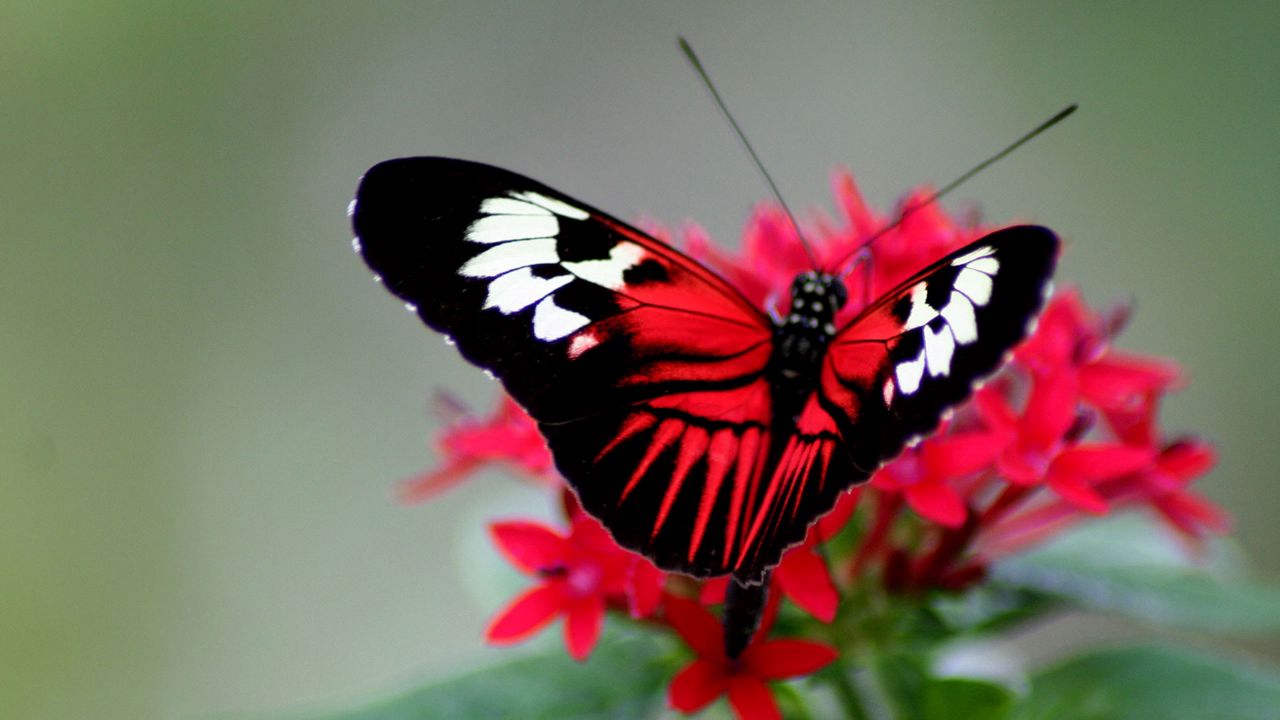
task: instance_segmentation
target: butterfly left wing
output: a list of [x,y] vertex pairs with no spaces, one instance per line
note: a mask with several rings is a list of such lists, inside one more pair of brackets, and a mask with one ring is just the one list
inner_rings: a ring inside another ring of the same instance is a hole
[[868,474],[899,453],[908,442],[935,429],[946,411],[969,396],[975,383],[996,370],[1016,344],[1024,338],[1048,295],[1059,246],[1058,238],[1048,229],[1036,226],[1016,226],[996,231],[930,265],[866,308],[837,333],[829,347],[821,373],[819,391],[824,407],[831,413],[855,466]]
[[682,390],[743,383],[767,364],[771,336],[767,318],[720,278],[671,247],[610,216],[524,176],[492,166],[457,159],[421,157],[390,160],[374,166],[363,177],[351,210],[358,251],[388,289],[408,303],[427,325],[447,335],[467,359],[497,376],[512,396],[540,423],[561,423],[597,415]]
[[407,158],[381,163],[365,173],[351,211],[358,249],[388,290],[408,302],[427,325],[449,336],[467,359],[494,374],[537,422],[548,442],[558,469],[576,490],[586,510],[601,520],[622,545],[646,554],[665,569],[703,576],[725,574],[743,550],[770,440],[772,398],[764,375],[772,347],[772,328],[767,318],[727,283],[695,261],[626,224],[529,178],[495,167],[449,158]]

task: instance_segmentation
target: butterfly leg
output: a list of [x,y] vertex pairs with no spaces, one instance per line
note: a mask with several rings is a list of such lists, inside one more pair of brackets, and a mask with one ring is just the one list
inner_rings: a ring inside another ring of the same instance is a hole
[[762,619],[771,582],[771,573],[766,572],[761,583],[751,584],[740,581],[737,576],[731,576],[726,595],[723,613],[724,643],[726,655],[730,660],[737,659],[748,646]]

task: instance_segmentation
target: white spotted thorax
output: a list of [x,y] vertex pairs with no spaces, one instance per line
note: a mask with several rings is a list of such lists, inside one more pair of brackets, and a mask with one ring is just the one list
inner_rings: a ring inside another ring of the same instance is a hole
[[837,314],[847,301],[847,290],[839,277],[831,274],[812,271],[798,275],[792,284],[792,301],[787,313],[775,327],[776,342],[772,362],[773,372],[779,383],[788,386],[795,384],[798,393],[802,384],[811,384],[817,376],[815,370],[828,344],[838,331],[833,322]]
[[[644,260],[646,252],[640,245],[623,241],[613,246],[608,258],[577,261],[564,261],[558,248],[565,221],[583,221],[590,217],[588,212],[564,202],[530,190],[482,200],[479,217],[466,229],[465,240],[490,246],[464,263],[458,271],[460,275],[477,279],[491,278],[484,307],[509,316],[533,306],[532,328],[535,338],[544,341],[556,341],[571,335],[590,323],[591,318],[556,304],[555,292],[578,279],[618,291],[624,286],[624,273]],[[573,345],[570,351],[575,356],[595,345],[593,341],[585,340]]]

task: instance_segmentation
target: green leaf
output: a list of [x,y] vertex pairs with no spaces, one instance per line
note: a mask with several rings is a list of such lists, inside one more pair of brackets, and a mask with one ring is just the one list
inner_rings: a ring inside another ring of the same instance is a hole
[[1217,563],[1191,565],[1162,528],[1130,519],[1094,523],[1051,544],[997,565],[993,571],[994,580],[1004,585],[1033,590],[1066,599],[1081,607],[1129,616],[1141,621],[1220,632],[1280,631],[1280,588],[1264,585],[1242,578],[1230,559],[1230,547],[1222,543],[1212,549]]
[[874,663],[878,688],[884,700],[892,709],[891,716],[900,720],[1004,720],[1012,707],[1014,696],[1008,689],[988,681],[965,678],[938,678],[930,676],[925,657],[917,653],[890,652],[877,655]]
[[1275,720],[1280,714],[1280,674],[1178,648],[1140,647],[1099,652],[1073,659],[1033,677],[1031,691],[1015,711],[1011,720],[1180,720]]
[[674,668],[662,660],[663,646],[653,638],[639,635],[601,643],[586,663],[576,663],[562,649],[520,659],[410,691],[406,694],[350,711],[320,716],[325,720],[426,720],[450,718],[507,718],[559,720],[563,718],[651,718],[659,713],[665,702],[664,687]]
[[1013,706],[1015,698],[1012,692],[1003,686],[980,680],[957,678],[934,679],[925,687],[922,705],[922,720],[1002,720],[1007,717]]
[[960,594],[938,594],[930,599],[930,607],[953,632],[975,634],[997,632],[1018,626],[1058,609],[1062,604],[1060,599],[1046,594],[1038,590],[998,583],[984,583],[975,586]]
[[892,716],[904,720],[918,720],[923,718],[923,705],[924,691],[929,682],[925,658],[919,654],[907,652],[884,652],[876,655],[874,659],[874,668],[880,691],[884,694],[884,699],[893,709]]

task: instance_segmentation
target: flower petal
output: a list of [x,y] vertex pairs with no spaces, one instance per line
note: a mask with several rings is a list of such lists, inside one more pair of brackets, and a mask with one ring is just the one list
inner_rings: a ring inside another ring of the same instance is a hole
[[571,657],[580,662],[587,658],[599,638],[603,625],[605,610],[603,598],[599,594],[575,599],[567,609],[564,628],[566,647]]
[[661,601],[666,575],[645,558],[637,556],[633,558],[627,571],[625,585],[625,593],[631,618],[646,618],[654,614]]
[[675,709],[685,713],[697,712],[710,703],[727,690],[727,678],[721,666],[705,659],[698,659],[677,673],[670,683],[668,690],[668,703]]
[[788,552],[777,569],[775,576],[779,589],[797,605],[821,621],[829,623],[835,618],[839,597],[824,560],[808,546],[800,546]]
[[1098,444],[1074,447],[1064,451],[1052,462],[1051,473],[1063,473],[1085,480],[1095,481],[1117,477],[1141,470],[1151,465],[1155,454],[1150,448],[1113,444]]
[[1206,499],[1192,492],[1183,492],[1156,497],[1153,501],[1154,508],[1177,530],[1190,538],[1201,538],[1208,532],[1221,534],[1229,531],[1232,523],[1231,516],[1219,507]]
[[961,477],[986,468],[993,464],[1001,448],[1001,444],[992,432],[962,432],[940,437],[924,444],[922,452],[927,470],[930,475],[945,478]]
[[485,461],[479,458],[469,457],[448,458],[445,465],[432,471],[423,473],[402,482],[397,492],[400,501],[407,504],[414,504],[434,498],[461,482],[482,466]]
[[698,600],[702,605],[707,606],[719,604],[725,601],[729,579],[727,575],[722,577],[712,578],[703,581],[699,594]]
[[1060,496],[1078,508],[1091,513],[1100,514],[1107,512],[1108,505],[1104,497],[1083,478],[1068,472],[1057,470],[1051,467],[1046,483]]
[[561,596],[556,588],[546,585],[539,585],[528,590],[514,600],[492,620],[485,632],[485,637],[488,642],[495,644],[508,644],[520,641],[547,625],[561,608]]
[[504,521],[490,524],[490,533],[501,551],[512,563],[527,573],[534,574],[551,567],[565,563],[569,556],[569,547],[565,538],[546,526],[534,521]]
[[729,702],[739,720],[781,720],[782,716],[771,691],[762,681],[754,677],[735,676],[729,679],[728,688]]
[[1093,404],[1103,409],[1119,409],[1131,407],[1136,400],[1152,392],[1168,389],[1179,378],[1180,370],[1177,365],[1166,360],[1112,352],[1082,367],[1080,371],[1081,394]]
[[704,608],[696,602],[678,596],[668,595],[664,603],[666,620],[699,656],[714,659],[723,657],[723,646],[720,623]]
[[1217,457],[1213,447],[1201,441],[1192,440],[1176,442],[1162,452],[1157,461],[1159,470],[1180,480],[1184,483],[1207,472],[1216,463]]
[[743,653],[742,660],[744,666],[754,675],[768,679],[782,679],[810,674],[824,667],[834,661],[838,655],[836,649],[831,646],[813,641],[797,639],[778,639],[755,644],[751,646]]
[[961,496],[951,487],[942,481],[926,481],[907,486],[905,490],[906,499],[911,508],[926,519],[947,527],[960,527],[967,517],[967,510]]
[[1042,450],[1050,448],[1060,441],[1075,420],[1077,401],[1077,384],[1076,373],[1064,368],[1061,372],[1037,376],[1020,421],[1020,435],[1025,443]]

